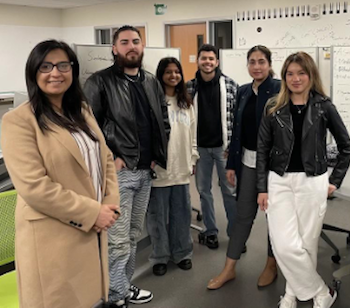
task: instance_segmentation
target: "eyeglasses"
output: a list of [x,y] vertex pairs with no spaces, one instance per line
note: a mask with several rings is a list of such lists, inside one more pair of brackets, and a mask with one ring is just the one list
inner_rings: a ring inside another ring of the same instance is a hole
[[63,72],[61,73],[69,72],[72,68],[73,62],[60,62],[56,64],[54,64],[50,62],[44,62],[40,65],[39,70],[40,72],[44,73],[48,73],[52,71],[54,67],[57,67],[58,71]]

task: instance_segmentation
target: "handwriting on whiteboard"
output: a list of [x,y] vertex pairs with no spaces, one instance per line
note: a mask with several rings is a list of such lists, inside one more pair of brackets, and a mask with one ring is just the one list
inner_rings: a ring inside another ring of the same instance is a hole
[[105,56],[102,56],[98,54],[96,54],[96,56],[94,51],[90,51],[88,54],[87,61],[106,61],[111,62],[112,60],[112,59]]

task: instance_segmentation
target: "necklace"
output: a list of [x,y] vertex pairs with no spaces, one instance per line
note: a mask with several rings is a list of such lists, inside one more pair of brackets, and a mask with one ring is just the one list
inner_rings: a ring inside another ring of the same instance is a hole
[[125,78],[129,81],[134,83],[139,81],[140,77],[140,72],[139,70],[138,74],[137,74],[135,79],[130,78],[127,74],[124,73]]
[[302,105],[301,106],[303,107],[299,108],[300,105],[293,105],[297,108],[298,112],[297,110],[298,114],[302,114],[301,113],[306,107],[307,106],[306,103]]

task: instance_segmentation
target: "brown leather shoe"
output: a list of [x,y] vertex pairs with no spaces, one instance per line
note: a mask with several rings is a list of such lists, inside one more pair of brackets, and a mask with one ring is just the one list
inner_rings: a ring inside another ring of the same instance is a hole
[[266,265],[258,280],[258,282],[257,284],[259,288],[262,288],[268,286],[274,282],[276,280],[277,276],[277,264],[275,258],[271,257],[268,257],[266,264]]

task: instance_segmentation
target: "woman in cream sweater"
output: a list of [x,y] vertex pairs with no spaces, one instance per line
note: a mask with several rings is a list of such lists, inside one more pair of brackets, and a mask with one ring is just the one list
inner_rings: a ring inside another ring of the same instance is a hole
[[169,120],[171,127],[170,139],[168,145],[168,153],[167,170],[156,165],[155,170],[157,177],[153,182],[149,207],[147,217],[147,226],[153,249],[149,260],[153,266],[153,273],[158,276],[166,274],[168,261],[171,260],[184,270],[188,270],[192,268],[191,260],[193,248],[190,232],[191,214],[191,207],[189,191],[190,176],[194,173],[194,167],[199,156],[197,150],[195,116],[191,101],[186,91],[181,65],[176,58],[165,58],[160,61],[157,70],[157,76],[165,92],[168,105]]

